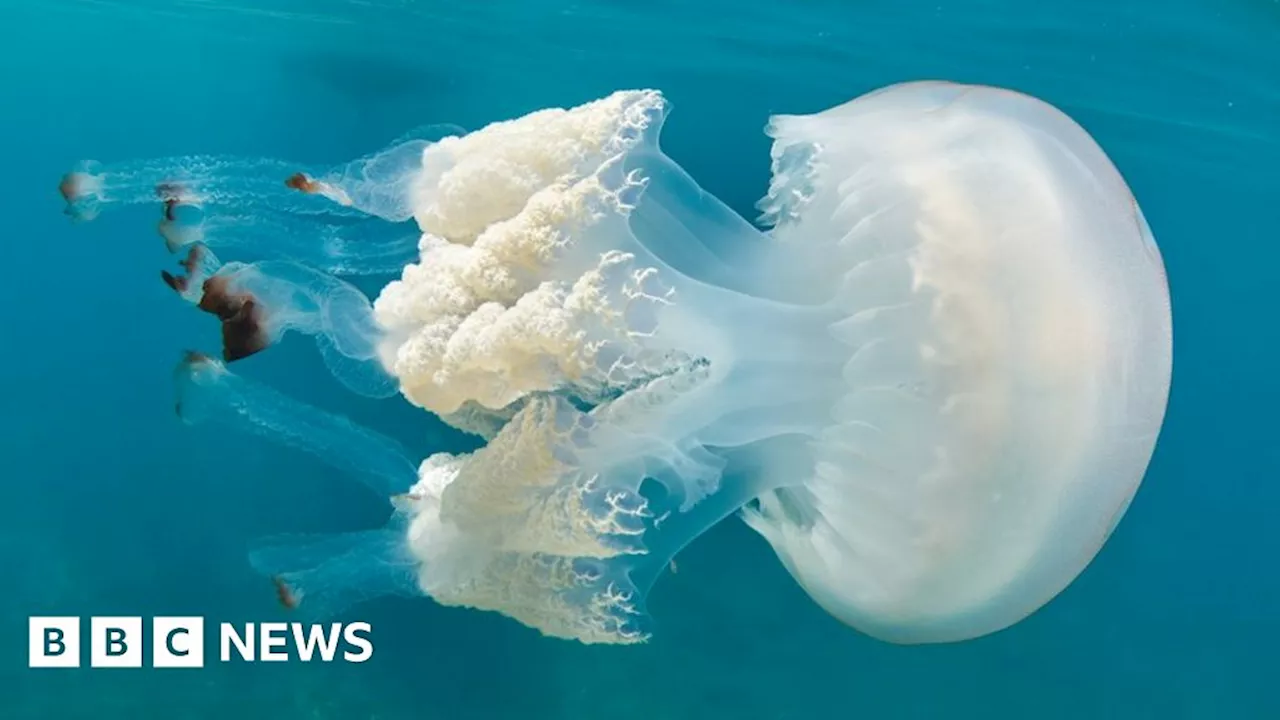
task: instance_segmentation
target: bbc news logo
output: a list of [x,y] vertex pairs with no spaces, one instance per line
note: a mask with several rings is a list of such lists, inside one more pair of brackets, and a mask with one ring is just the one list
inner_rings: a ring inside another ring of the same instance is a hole
[[[225,663],[237,658],[246,662],[265,662],[310,661],[364,663],[372,657],[371,626],[366,622],[317,624],[270,622],[268,623],[218,624],[218,660]],[[95,668],[143,668],[144,624],[142,617],[90,617],[89,622],[89,666]],[[154,617],[150,624],[151,666],[157,668],[202,668],[205,662],[205,621],[203,617]],[[29,668],[78,668],[82,660],[82,617],[29,617]]]

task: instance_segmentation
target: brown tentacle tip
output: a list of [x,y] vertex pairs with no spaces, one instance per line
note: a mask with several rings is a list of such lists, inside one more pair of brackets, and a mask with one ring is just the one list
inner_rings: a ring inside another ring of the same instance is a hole
[[190,249],[181,264],[184,269],[190,274],[194,274],[205,255],[205,251],[202,245],[193,245]]
[[223,320],[222,331],[224,361],[231,362],[248,357],[261,351],[270,345],[270,340],[265,330],[265,314],[258,302],[251,296],[246,296],[235,314]]
[[199,269],[199,265],[204,257],[204,249],[198,245],[194,245],[189,250],[187,254],[179,264],[184,270],[187,275],[177,276],[166,270],[161,270],[161,277],[168,286],[176,292],[185,295],[191,286],[191,282]]
[[79,193],[79,188],[81,177],[81,173],[77,172],[71,172],[64,175],[58,184],[59,191],[65,201],[72,204]]
[[185,196],[186,192],[184,186],[180,183],[172,181],[163,181],[156,185],[156,196],[166,203],[179,201]]
[[213,359],[208,355],[202,352],[188,349],[183,352],[183,363],[188,366],[192,366],[200,364],[212,363]]
[[199,309],[214,315],[223,320],[234,317],[241,307],[248,296],[231,291],[228,278],[221,275],[214,275],[203,282],[202,287],[202,296],[198,304]]
[[162,279],[171,289],[180,294],[185,293],[189,286],[189,278],[185,276],[176,276],[166,270],[162,270],[161,275]]
[[285,185],[289,188],[310,194],[316,192],[316,183],[308,176],[304,173],[298,172],[285,179]]
[[[184,351],[179,366],[180,370],[187,373],[193,373],[198,366],[210,365],[216,362],[208,355],[199,351],[189,349]],[[174,410],[176,415],[180,418],[184,418],[184,410],[181,393],[174,404]]]
[[275,576],[271,578],[276,590],[277,598],[282,607],[286,609],[291,610],[297,607],[299,600],[296,594],[280,576]]

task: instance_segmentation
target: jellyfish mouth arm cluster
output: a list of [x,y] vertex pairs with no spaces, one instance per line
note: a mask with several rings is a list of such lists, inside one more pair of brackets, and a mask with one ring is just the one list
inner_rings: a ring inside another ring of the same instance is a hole
[[[175,370],[178,415],[187,423],[216,422],[306,452],[344,471],[394,503],[386,529],[337,536],[271,538],[252,553],[253,566],[280,582],[282,595],[308,613],[322,616],[339,612],[353,603],[382,594],[425,594],[442,603],[502,612],[549,635],[588,642],[635,643],[647,638],[635,574],[649,583],[669,557],[648,557],[641,537],[652,531],[653,519],[633,477],[603,478],[583,474],[584,463],[572,451],[590,445],[597,425],[563,399],[549,396],[530,401],[490,444],[471,455],[434,454],[417,469],[395,442],[340,417],[297,401],[234,373],[218,360],[190,352]],[[686,462],[709,462],[708,473],[719,469],[714,458],[695,458]],[[738,505],[722,505],[722,516]]]
[[[354,359],[362,378],[388,379],[406,400],[488,440],[473,454],[427,456],[410,488],[397,490],[388,528],[347,539],[284,543],[254,557],[259,568],[282,577],[302,607],[337,608],[354,597],[405,589],[448,604],[498,611],[552,636],[597,643],[634,643],[649,637],[643,598],[676,551],[726,516],[738,511],[820,606],[854,628],[894,643],[948,642],[996,632],[1035,611],[1068,585],[1098,552],[1138,489],[1162,423],[1171,370],[1171,323],[1164,267],[1147,223],[1119,173],[1082,127],[1042,101],[1010,91],[937,82],[898,84],[814,115],[773,118],[773,179],[761,207],[768,231],[750,225],[701,188],[658,148],[669,107],[657,91],[623,91],[575,108],[543,110],[358,165],[361,182],[303,178],[342,187],[354,206],[391,220],[412,216],[422,233],[417,254],[370,304],[350,286],[295,263],[228,263],[202,282],[261,304],[260,332],[270,339],[289,329],[315,336],[340,380]],[[223,415],[291,445],[294,429],[336,440],[334,423],[261,423],[245,412]],[[210,403],[245,408],[244,397],[270,397],[223,381]],[[380,453],[387,444],[352,440],[353,453]],[[195,258],[190,276],[207,275],[211,264]],[[321,413],[298,404],[289,417]],[[358,440],[372,431],[343,425]]]

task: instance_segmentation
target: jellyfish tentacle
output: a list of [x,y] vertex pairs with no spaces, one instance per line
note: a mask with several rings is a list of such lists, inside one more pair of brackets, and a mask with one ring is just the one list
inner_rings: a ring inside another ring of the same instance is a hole
[[204,286],[206,281],[215,275],[222,266],[221,261],[203,244],[196,243],[191,245],[179,265],[182,269],[182,273],[176,275],[168,270],[161,270],[161,279],[184,299],[193,304],[200,304],[205,293]]
[[[714,285],[759,294],[763,284],[760,277],[743,271],[762,250],[772,246],[760,231],[700,187],[686,171],[655,147],[642,146],[601,168],[601,183],[619,192],[619,202],[629,208],[628,225],[633,236],[664,265],[683,269],[691,278]],[[784,293],[791,287],[782,277],[769,284]],[[774,264],[769,270],[775,275],[790,272],[787,264]]]
[[393,440],[354,423],[345,417],[307,405],[260,384],[231,372],[223,363],[199,353],[189,351],[174,371],[177,414],[187,424],[216,422],[310,454],[338,469],[345,471],[384,497],[403,493],[417,481],[416,467],[403,448]]
[[409,139],[387,148],[375,154],[363,157],[326,173],[312,184],[313,190],[335,201],[389,221],[398,222],[410,219],[413,215],[414,185],[422,169],[422,152],[433,143],[423,139]]
[[448,137],[455,137],[463,131],[455,125],[424,125],[403,135],[381,150],[328,170],[316,176],[300,172],[289,177],[285,185],[302,193],[322,196],[340,206],[350,207],[391,222],[400,222],[413,218],[416,187],[423,172],[423,154],[427,148]]
[[357,210],[314,200],[289,191],[281,182],[298,168],[296,164],[269,158],[249,158],[229,156],[187,156],[147,159],[107,164],[87,160],[63,177],[59,187],[71,216],[85,215],[90,219],[108,206],[159,203],[179,198],[182,204],[199,206],[213,212],[243,210],[270,206],[282,211],[306,215],[340,215],[359,216]]
[[375,530],[338,534],[275,536],[256,541],[250,551],[249,562],[255,571],[276,581],[285,593],[286,607],[314,620],[330,619],[366,601],[389,595],[420,597],[422,593],[417,584],[418,561],[406,552],[403,528],[393,519],[387,528]]
[[337,276],[397,275],[405,264],[416,258],[420,234],[407,227],[394,225],[377,218],[350,218],[321,223],[305,217],[265,209],[252,213],[201,213],[193,219],[165,217],[160,220],[157,228],[171,253],[198,243],[214,248],[231,250],[264,259],[293,260]]
[[[357,288],[335,277],[292,261],[266,261],[251,263],[232,262],[222,265],[201,283],[198,297],[191,279],[175,279],[166,271],[164,281],[188,300],[195,299],[200,309],[218,317],[222,324],[223,359],[230,362],[249,357],[279,342],[286,332],[294,331],[314,337],[328,369],[351,391],[370,397],[380,398],[392,396],[397,391],[397,380],[383,369],[377,349],[383,334],[373,317],[371,303]],[[199,261],[195,277],[202,277],[214,261],[203,245],[193,246],[184,265]]]
[[[180,198],[182,204],[199,206],[212,213],[271,209],[307,216],[361,217],[370,215],[397,222],[411,218],[412,191],[424,149],[444,138],[457,135],[462,129],[449,125],[423,126],[394,140],[390,146],[333,169],[299,167],[297,163],[271,158],[202,155],[156,158],[106,164],[86,159],[61,178],[58,189],[67,204],[66,213],[77,221],[90,221],[106,206],[175,201]],[[309,194],[330,200],[321,203]]]
[[461,137],[467,134],[467,130],[462,126],[451,123],[425,123],[414,127],[402,133],[388,143],[386,147],[395,147],[413,141],[427,141],[436,144],[446,138],[455,137]]
[[276,339],[287,330],[292,329],[315,337],[323,359],[331,372],[352,391],[371,397],[389,397],[397,391],[397,382],[382,366],[377,349],[383,334],[373,317],[372,306],[367,297],[352,285],[298,263],[277,261],[264,261],[237,273],[231,283],[238,292],[248,292],[264,305],[268,335]]
[[326,367],[349,390],[361,396],[378,399],[392,397],[399,391],[396,379],[386,372],[376,357],[371,358],[361,354],[352,354],[344,350],[335,337],[328,334],[319,334],[314,337],[317,348]]

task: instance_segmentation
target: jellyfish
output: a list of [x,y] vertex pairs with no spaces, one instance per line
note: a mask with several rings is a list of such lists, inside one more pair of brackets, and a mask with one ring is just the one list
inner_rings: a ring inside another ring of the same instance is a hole
[[352,535],[274,540],[253,552],[253,566],[284,583],[300,609],[332,612],[376,594],[426,594],[439,603],[500,612],[550,636],[592,643],[641,643],[653,632],[644,598],[678,551],[722,519],[736,514],[765,539],[799,585],[826,612],[868,636],[903,644],[963,641],[1008,628],[1049,602],[1093,561],[1140,487],[1163,421],[1171,375],[1171,310],[1163,262],[1147,222],[1123,178],[1088,132],[1050,104],[1015,91],[945,82],[913,82],[887,87],[816,114],[772,117],[772,177],[752,225],[698,186],[658,145],[671,106],[658,90],[622,91],[575,108],[542,110],[426,146],[407,206],[422,231],[418,257],[380,291],[361,337],[407,401],[461,427],[484,428],[485,445],[470,453],[427,452],[420,462],[357,427],[238,379],[214,360],[184,365],[183,397],[240,426],[317,453],[339,466],[397,467],[386,527]]
[[369,397],[388,397],[396,393],[396,382],[380,364],[375,343],[381,339],[368,298],[351,284],[301,264],[288,261],[232,262],[224,264],[204,245],[193,245],[180,264],[185,274],[175,275],[166,270],[160,274],[165,283],[187,301],[221,320],[222,356],[227,362],[245,359],[277,343],[289,330],[313,336],[328,369],[350,390]]
[[344,217],[372,216],[400,223],[412,217],[412,191],[421,170],[421,152],[440,138],[465,131],[453,125],[423,125],[395,140],[382,150],[329,169],[299,168],[298,164],[278,159],[223,156],[191,156],[148,159],[111,164],[85,160],[62,178],[58,188],[66,204],[65,213],[78,222],[93,220],[106,206],[164,202],[167,213],[175,205],[197,205],[215,213],[238,215],[268,207],[296,224],[302,220],[317,222],[331,216]]

